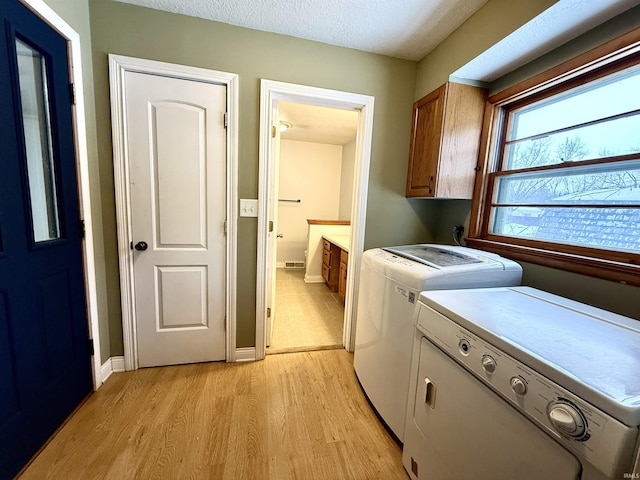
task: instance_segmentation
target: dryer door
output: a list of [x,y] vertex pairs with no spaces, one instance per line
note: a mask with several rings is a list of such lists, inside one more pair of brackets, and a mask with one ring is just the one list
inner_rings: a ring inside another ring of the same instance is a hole
[[469,373],[423,337],[420,346],[420,357],[415,404],[412,414],[417,435],[408,436],[405,445],[406,453],[413,458],[413,478],[447,480],[488,480],[503,479],[536,480],[550,478],[557,480],[573,480],[580,478],[581,464],[576,458]]

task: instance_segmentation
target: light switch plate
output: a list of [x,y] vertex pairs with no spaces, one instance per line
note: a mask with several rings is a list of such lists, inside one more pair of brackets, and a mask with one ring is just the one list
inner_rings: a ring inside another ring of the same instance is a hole
[[240,199],[240,217],[258,217],[258,199]]

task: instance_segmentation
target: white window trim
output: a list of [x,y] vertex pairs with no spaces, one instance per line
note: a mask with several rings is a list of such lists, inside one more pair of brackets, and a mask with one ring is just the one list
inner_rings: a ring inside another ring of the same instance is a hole
[[587,251],[590,247],[574,247],[582,248],[584,252],[569,253],[503,240],[484,232],[484,222],[489,206],[487,191],[489,187],[489,177],[493,170],[495,158],[496,132],[501,108],[519,100],[555,86],[602,67],[606,66],[640,52],[640,27],[631,31],[525,80],[492,95],[487,100],[479,161],[479,170],[477,174],[470,218],[470,232],[466,242],[469,246],[494,252],[515,259],[619,282],[640,285],[637,274],[640,269],[635,262],[627,260],[624,252],[609,250],[612,254],[608,259],[590,255]]

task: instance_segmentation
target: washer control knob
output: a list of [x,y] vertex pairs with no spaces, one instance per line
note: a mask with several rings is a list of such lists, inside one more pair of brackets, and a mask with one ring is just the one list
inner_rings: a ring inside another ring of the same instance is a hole
[[521,395],[525,395],[527,392],[527,386],[525,382],[522,378],[518,376],[513,376],[510,381],[510,385],[512,389],[516,394]]
[[489,355],[485,354],[482,358],[482,367],[485,372],[489,374],[491,374],[495,372],[497,364],[496,363],[495,359]]
[[550,403],[547,410],[548,417],[553,427],[560,433],[566,436],[574,438],[580,438],[584,436],[586,432],[586,422],[582,413],[577,407],[572,404],[560,401]]

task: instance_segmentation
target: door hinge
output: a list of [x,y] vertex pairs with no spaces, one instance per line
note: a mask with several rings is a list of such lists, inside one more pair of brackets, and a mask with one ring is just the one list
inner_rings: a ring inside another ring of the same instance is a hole
[[275,138],[276,136],[276,126],[274,125],[271,130],[272,138]]
[[225,237],[227,234],[227,219],[226,221],[225,219],[223,228],[224,232]]
[[273,232],[273,221],[269,221],[268,228],[268,232]]
[[271,316],[271,309],[269,306],[267,309],[267,318],[270,318]]
[[225,112],[224,115],[224,128],[227,128],[228,126],[228,112]]
[[86,234],[85,221],[82,219],[79,220],[80,224],[80,229],[81,239],[84,239]]
[[94,356],[95,352],[94,346],[94,342],[92,338],[89,338],[88,341],[88,348],[90,356]]
[[71,103],[72,105],[76,105],[76,99],[75,84],[73,83],[69,83],[69,88]]

